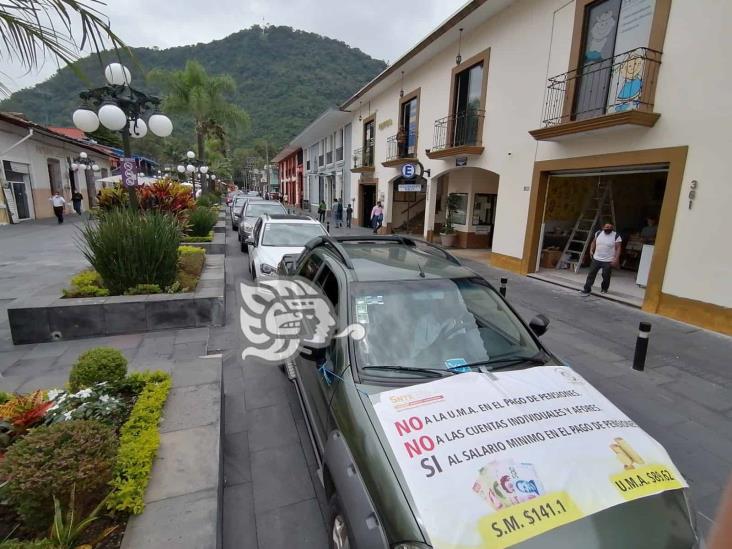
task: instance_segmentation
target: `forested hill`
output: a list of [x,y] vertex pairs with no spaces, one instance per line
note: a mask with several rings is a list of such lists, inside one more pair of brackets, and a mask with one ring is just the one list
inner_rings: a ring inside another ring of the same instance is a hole
[[[255,26],[213,42],[166,49],[133,48],[136,61],[123,60],[131,69],[133,76],[132,85],[147,92],[158,93],[155,83],[145,81],[140,76],[155,68],[182,69],[188,59],[196,59],[212,74],[229,73],[237,82],[237,91],[232,100],[250,114],[252,125],[243,142],[250,143],[259,137],[267,137],[278,146],[283,145],[325,109],[345,99],[382,70],[385,64],[340,41],[282,26],[263,28]],[[0,104],[0,110],[24,113],[29,118],[41,124],[71,126],[71,113],[79,105],[78,92],[90,86],[104,83],[98,57],[88,56],[77,63],[90,80],[84,84],[68,66],[57,72],[52,78],[31,88],[19,91]],[[190,126],[185,121],[180,130]]]

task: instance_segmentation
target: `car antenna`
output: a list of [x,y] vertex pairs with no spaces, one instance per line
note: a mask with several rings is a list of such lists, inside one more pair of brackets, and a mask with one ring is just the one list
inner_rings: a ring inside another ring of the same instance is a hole
[[419,270],[419,274],[421,278],[425,278],[426,275],[425,274],[420,263],[418,261],[417,263]]

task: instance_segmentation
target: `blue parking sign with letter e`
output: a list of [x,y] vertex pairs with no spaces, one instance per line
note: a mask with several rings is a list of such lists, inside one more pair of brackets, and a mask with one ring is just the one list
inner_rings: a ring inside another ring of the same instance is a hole
[[409,179],[414,178],[416,174],[416,169],[414,164],[411,164],[407,163],[409,164],[404,164],[401,168],[401,172],[403,177]]

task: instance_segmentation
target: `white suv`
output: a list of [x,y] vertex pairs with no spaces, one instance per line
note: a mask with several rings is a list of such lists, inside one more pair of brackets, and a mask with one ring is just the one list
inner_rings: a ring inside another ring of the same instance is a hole
[[288,254],[298,254],[303,251],[306,243],[316,237],[328,234],[320,223],[307,216],[270,214],[261,216],[256,222],[251,235],[245,240],[250,258],[249,269],[253,279],[262,276],[273,276],[277,274],[277,267],[284,256]]

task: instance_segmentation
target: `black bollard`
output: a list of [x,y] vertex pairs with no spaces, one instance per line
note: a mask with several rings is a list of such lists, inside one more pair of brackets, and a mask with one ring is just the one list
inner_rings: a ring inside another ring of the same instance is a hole
[[506,295],[508,278],[506,277],[501,277],[500,282],[500,286],[499,291],[501,295],[505,298]]
[[637,337],[632,369],[638,371],[644,371],[645,363],[647,353],[651,324],[647,322],[640,322],[639,327],[639,332]]
[[329,234],[330,231],[330,222],[326,222],[326,229]]

